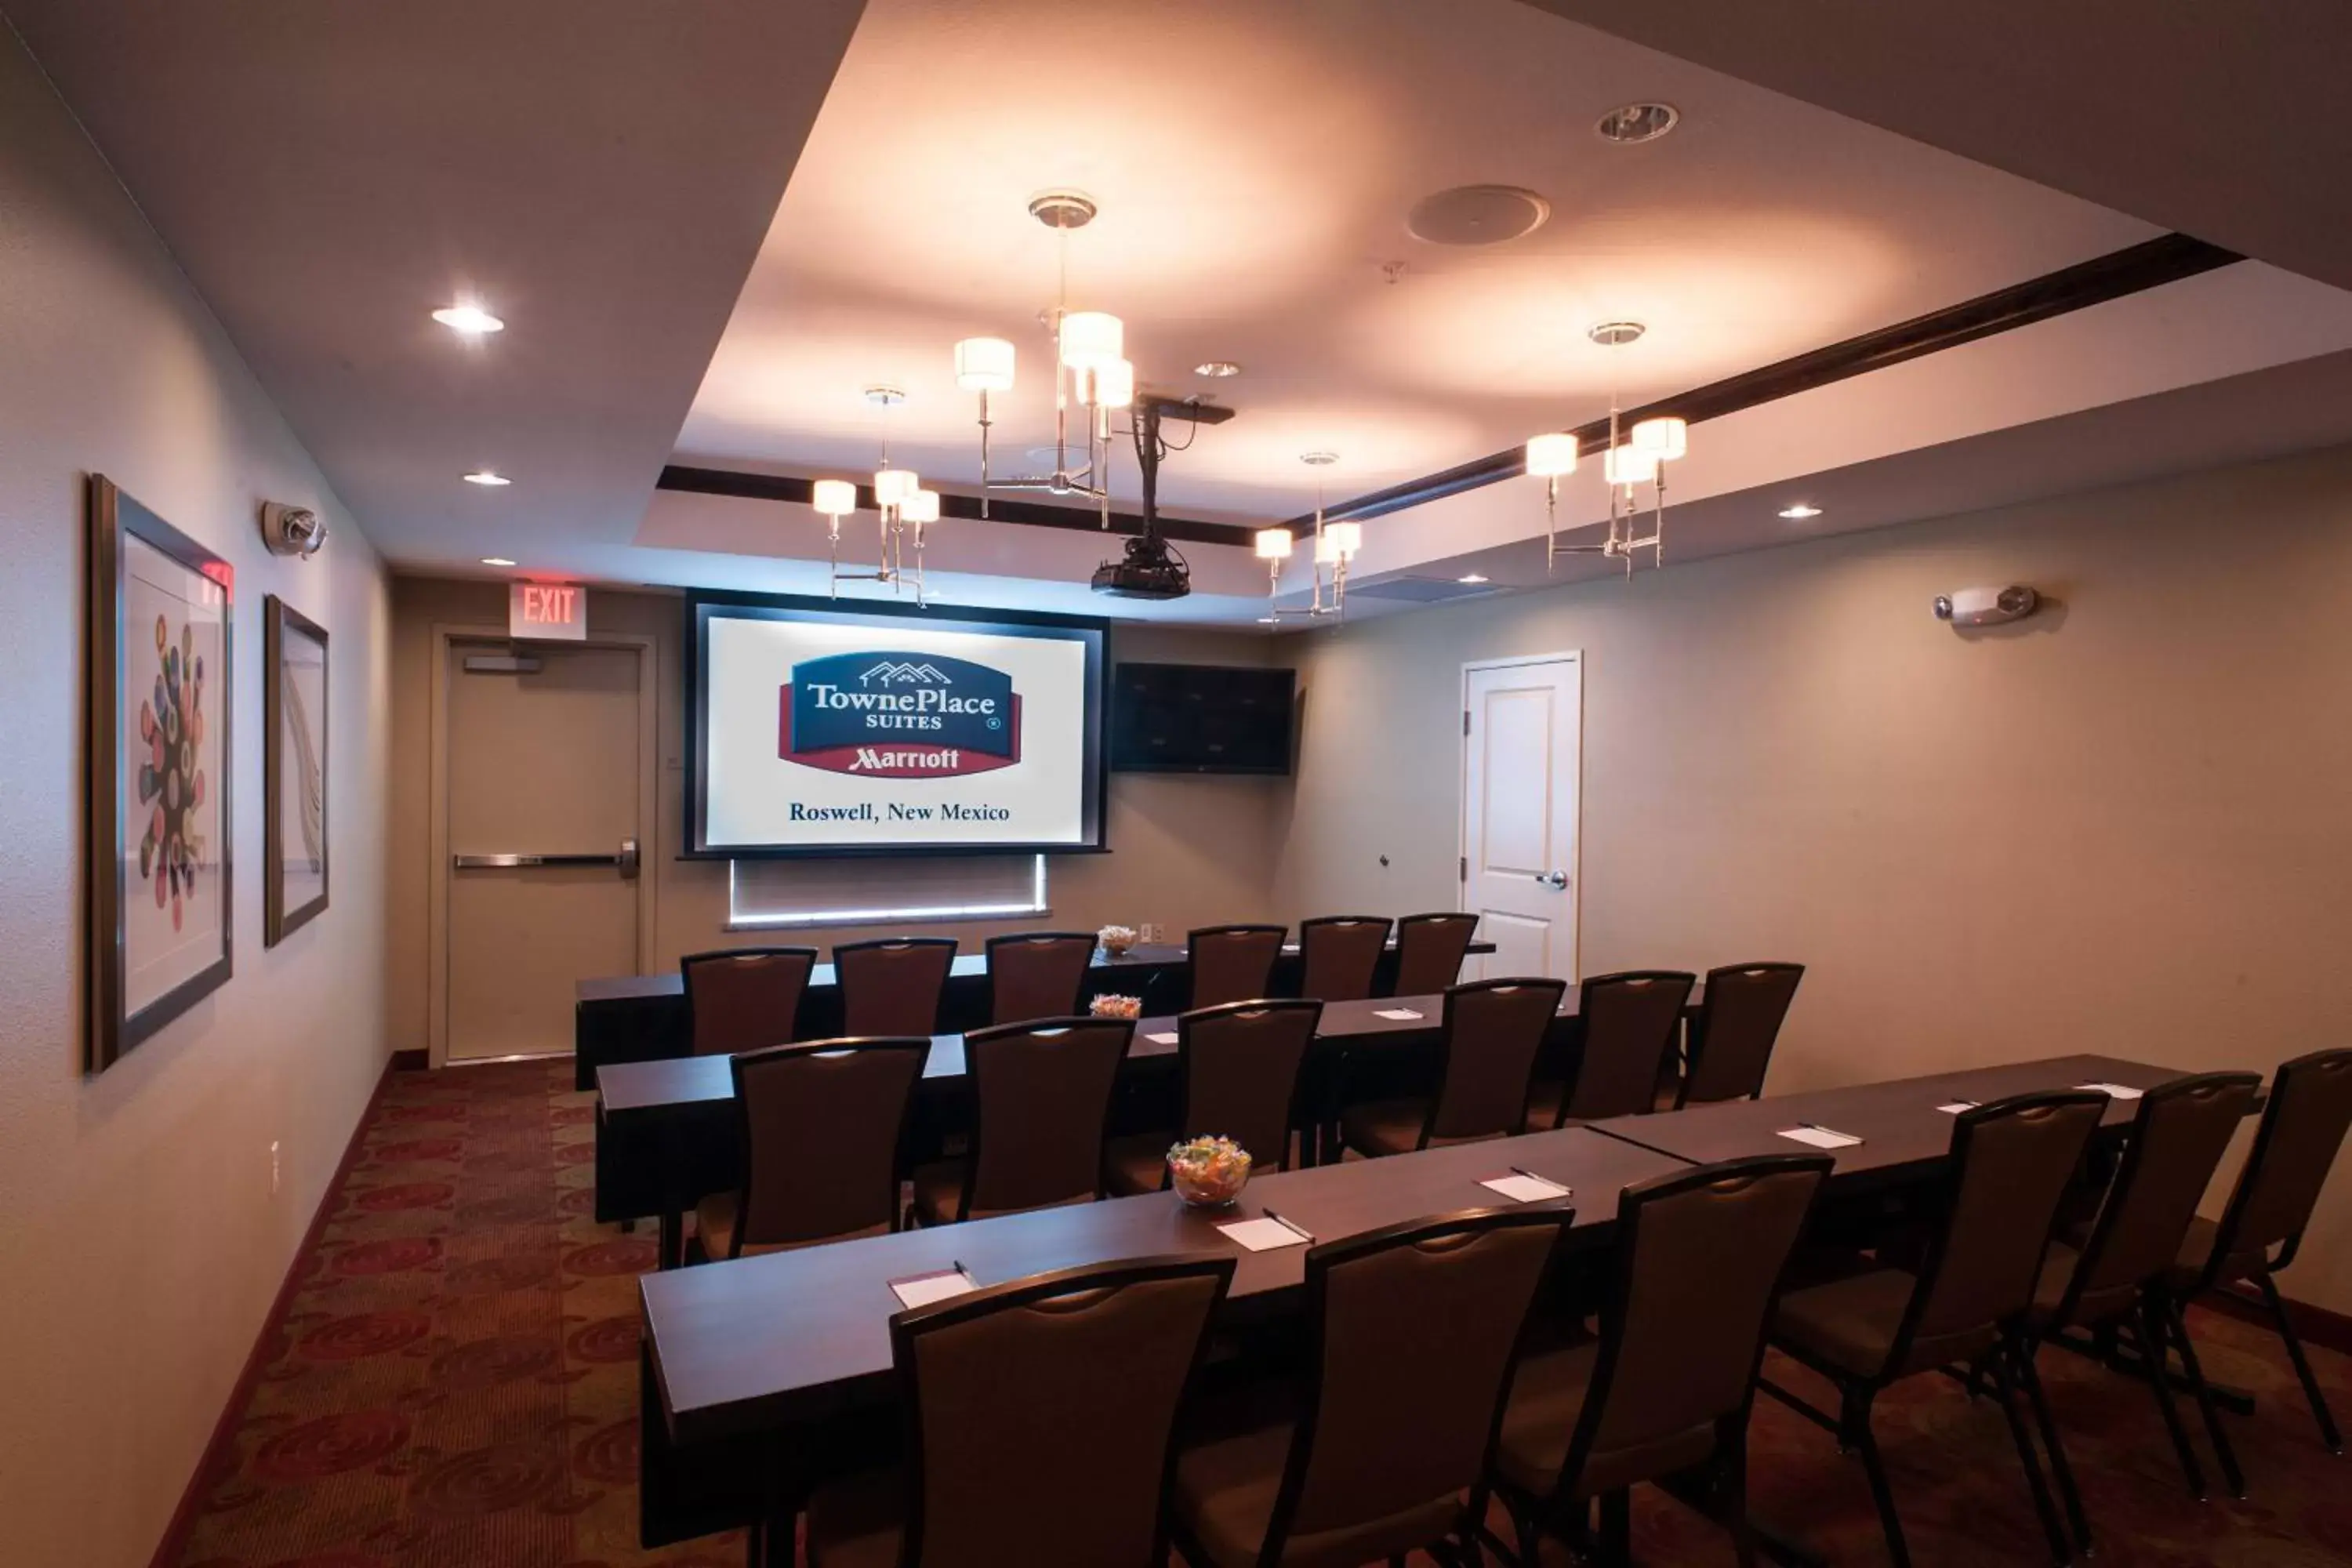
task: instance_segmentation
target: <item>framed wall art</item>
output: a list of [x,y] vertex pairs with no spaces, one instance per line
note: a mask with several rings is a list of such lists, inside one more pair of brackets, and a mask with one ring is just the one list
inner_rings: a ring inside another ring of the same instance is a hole
[[273,595],[265,599],[264,626],[265,689],[265,946],[271,946],[329,907],[329,863],[327,827],[328,632]]
[[87,1066],[99,1072],[226,982],[232,973],[230,812],[233,571],[229,563],[182,533],[100,475],[89,481],[88,640]]

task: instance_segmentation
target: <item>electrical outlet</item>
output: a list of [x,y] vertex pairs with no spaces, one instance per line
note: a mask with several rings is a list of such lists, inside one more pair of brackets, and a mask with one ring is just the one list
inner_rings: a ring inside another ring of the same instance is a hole
[[1160,924],[1151,922],[1142,922],[1138,929],[1139,941],[1149,943],[1157,943],[1162,940],[1162,928]]
[[280,1143],[274,1140],[269,1146],[270,1168],[270,1194],[273,1198],[279,1194],[281,1176]]

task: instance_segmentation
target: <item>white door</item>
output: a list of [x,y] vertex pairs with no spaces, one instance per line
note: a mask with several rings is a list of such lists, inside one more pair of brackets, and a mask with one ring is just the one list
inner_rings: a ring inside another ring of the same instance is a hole
[[1578,858],[1580,763],[1580,656],[1572,653],[1465,666],[1461,908],[1480,914],[1479,936],[1496,944],[1495,953],[1471,956],[1465,968],[1467,977],[1547,976],[1577,981]]
[[454,1061],[571,1051],[577,980],[635,973],[639,960],[645,681],[641,650],[635,647],[527,645],[509,658],[504,647],[454,640],[447,646],[446,747],[448,863],[446,873],[446,1059]]

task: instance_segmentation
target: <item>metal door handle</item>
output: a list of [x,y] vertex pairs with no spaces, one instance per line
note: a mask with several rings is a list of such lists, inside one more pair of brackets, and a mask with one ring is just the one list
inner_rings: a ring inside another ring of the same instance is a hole
[[1564,870],[1556,869],[1547,873],[1534,873],[1535,879],[1557,890],[1564,890],[1568,887],[1570,879]]
[[623,838],[615,861],[620,876],[623,879],[635,879],[640,868],[640,853],[638,840],[634,837]]
[[451,859],[455,869],[507,869],[532,868],[614,866],[625,879],[637,877],[640,864],[639,844],[635,838],[624,839],[617,853],[551,853],[456,854]]

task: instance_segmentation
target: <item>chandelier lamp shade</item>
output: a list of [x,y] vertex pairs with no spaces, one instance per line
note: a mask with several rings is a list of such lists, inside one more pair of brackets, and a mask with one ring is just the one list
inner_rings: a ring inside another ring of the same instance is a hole
[[1010,391],[1014,384],[1015,347],[1010,341],[992,337],[977,337],[960,341],[954,348],[955,380],[960,389],[982,394]]
[[[1525,447],[1524,472],[1545,481],[1547,508],[1546,556],[1548,573],[1563,553],[1591,553],[1623,560],[1629,576],[1638,550],[1651,551],[1654,567],[1662,563],[1666,465],[1685,457],[1690,447],[1688,420],[1676,415],[1643,417],[1625,429],[1615,396],[1612,397],[1606,445],[1602,447],[1602,477],[1609,492],[1607,536],[1599,543],[1565,545],[1559,542],[1557,514],[1560,479],[1575,471],[1580,441],[1573,433],[1551,432],[1530,437]],[[1636,321],[1609,321],[1591,328],[1588,337],[1615,353],[1642,338],[1644,329]],[[1642,507],[1638,488],[1652,486],[1650,531],[1639,533]]]

